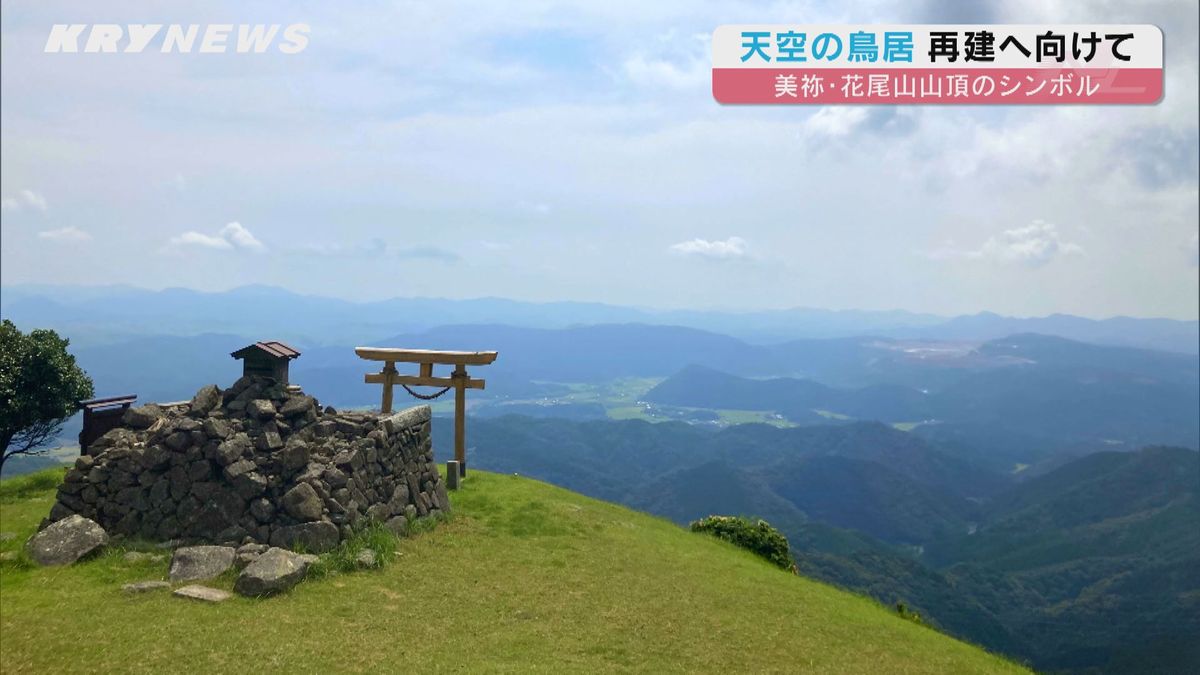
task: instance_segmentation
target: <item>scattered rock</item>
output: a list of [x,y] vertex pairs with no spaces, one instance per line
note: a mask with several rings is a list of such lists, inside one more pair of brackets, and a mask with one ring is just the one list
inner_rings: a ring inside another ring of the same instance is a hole
[[108,535],[100,525],[93,521],[76,514],[53,523],[32,537],[27,544],[30,557],[37,563],[44,566],[69,564],[107,544],[109,540]]
[[138,594],[157,590],[170,588],[170,582],[155,580],[153,581],[146,581],[123,584],[122,591],[128,594]]
[[0,552],[0,561],[5,562],[11,562],[17,560],[18,556],[17,551],[8,551],[4,552]]
[[221,590],[199,585],[189,585],[176,589],[173,593],[174,596],[206,602],[215,603],[224,601],[232,597],[231,593]]
[[368,569],[377,567],[379,562],[376,552],[372,549],[368,548],[363,548],[355,558],[355,566],[361,569]]
[[16,538],[16,534],[12,532],[0,532],[0,541],[9,541]]
[[218,576],[230,568],[233,564],[236,551],[233,547],[219,546],[191,546],[176,549],[173,555],[168,576],[172,582],[207,580]]
[[270,548],[264,544],[249,543],[241,546],[237,549],[235,559],[235,565],[240,568],[243,568],[250,564]]
[[273,547],[261,554],[242,571],[235,583],[234,590],[241,595],[255,597],[270,595],[287,591],[302,580],[314,557],[301,555],[277,547]]

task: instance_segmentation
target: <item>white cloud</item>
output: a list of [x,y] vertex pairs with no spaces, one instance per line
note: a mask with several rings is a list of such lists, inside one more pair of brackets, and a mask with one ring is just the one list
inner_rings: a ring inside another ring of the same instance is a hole
[[1193,234],[1189,244],[1188,249],[1190,256],[1190,264],[1194,267],[1200,266],[1200,234]]
[[25,203],[32,207],[42,211],[46,211],[48,207],[46,200],[41,194],[28,189],[25,189],[20,192],[21,197]]
[[243,249],[261,252],[265,251],[265,247],[252,233],[239,223],[235,221],[227,224],[215,235],[210,235],[194,231],[188,231],[171,238],[168,243],[168,247],[179,247],[194,246],[219,250]]
[[48,206],[47,202],[44,196],[30,189],[23,189],[18,192],[17,196],[7,196],[0,199],[0,209],[11,211],[18,211],[25,207],[29,207],[43,212],[47,210]]
[[259,251],[265,250],[265,246],[244,227],[239,223],[235,221],[229,223],[220,231],[220,235],[232,243],[235,247]]
[[206,235],[195,231],[189,231],[174,237],[169,240],[169,244],[173,246],[197,246],[216,249],[231,249],[232,245],[222,237]]
[[38,232],[37,236],[42,239],[58,242],[71,243],[83,242],[93,239],[90,234],[73,226],[69,226],[58,229]]
[[401,247],[392,245],[380,238],[373,238],[360,244],[350,245],[339,243],[315,243],[305,244],[290,250],[289,252],[333,258],[359,258],[390,257],[404,259],[420,259],[447,262],[457,262],[461,257],[452,251],[434,246],[421,246]]
[[1007,230],[988,238],[978,249],[960,249],[949,243],[941,248],[927,253],[930,258],[938,260],[958,259],[977,260],[988,260],[1003,264],[1014,264],[1034,268],[1043,266],[1060,256],[1080,255],[1085,252],[1080,245],[1063,240],[1055,225],[1035,219],[1031,224]]
[[741,258],[747,255],[747,244],[745,240],[736,236],[732,236],[724,240],[707,240],[699,238],[677,243],[669,247],[670,252],[680,255],[695,256],[713,259],[730,259]]

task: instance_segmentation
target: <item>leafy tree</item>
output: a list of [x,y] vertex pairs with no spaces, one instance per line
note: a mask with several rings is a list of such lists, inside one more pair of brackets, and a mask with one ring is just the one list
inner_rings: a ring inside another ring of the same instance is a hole
[[93,383],[67,350],[69,340],[62,338],[53,330],[36,330],[24,335],[10,320],[4,320],[0,326],[0,443],[3,449],[0,455],[0,472],[8,458],[18,455],[36,455],[44,452],[40,447],[58,434],[64,422],[75,412],[77,401],[93,396]]

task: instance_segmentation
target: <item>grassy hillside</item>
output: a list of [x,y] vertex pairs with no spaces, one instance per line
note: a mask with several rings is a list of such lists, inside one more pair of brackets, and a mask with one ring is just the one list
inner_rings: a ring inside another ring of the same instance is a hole
[[[384,570],[327,577],[302,584],[286,596],[262,601],[236,598],[218,606],[201,605],[158,593],[126,598],[119,589],[122,583],[166,576],[166,563],[125,563],[118,549],[66,569],[32,569],[11,561],[0,562],[0,669],[4,672],[161,672],[187,666],[198,671],[254,668],[297,672],[417,670],[594,672],[598,671],[1011,672],[1021,672],[1014,664],[900,618],[871,601],[782,571],[746,552],[658,519],[525,478],[477,472],[453,498],[456,515],[436,530],[402,542],[396,560]],[[54,471],[0,483],[0,530],[17,536],[1,543],[4,551],[16,551],[51,505]],[[231,578],[213,584],[229,588]]]

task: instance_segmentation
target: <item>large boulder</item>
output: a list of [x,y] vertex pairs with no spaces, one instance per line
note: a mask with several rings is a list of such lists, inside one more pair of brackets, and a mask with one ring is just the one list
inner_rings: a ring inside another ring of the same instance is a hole
[[305,414],[311,409],[315,409],[315,402],[312,397],[304,395],[297,395],[288,399],[278,411],[286,417],[293,417],[297,415]]
[[300,521],[314,521],[320,518],[322,513],[323,502],[312,486],[307,483],[300,483],[284,494],[281,501],[284,509],[290,516]]
[[152,403],[141,406],[128,408],[124,413],[121,421],[127,426],[137,430],[144,430],[151,426],[163,416],[163,411],[158,405]]
[[190,413],[196,416],[204,416],[216,408],[221,404],[222,398],[221,390],[215,385],[207,385],[199,390],[192,399],[190,405]]
[[108,535],[100,525],[93,521],[76,514],[53,523],[32,537],[27,544],[27,549],[31,558],[37,563],[45,566],[70,564],[84,556],[106,545],[109,539]]
[[316,560],[315,556],[298,554],[278,547],[274,547],[254,558],[241,573],[235,583],[234,590],[241,595],[255,597],[270,595],[287,591],[303,579],[310,564]]
[[233,547],[219,546],[192,546],[175,549],[169,571],[169,577],[172,582],[195,581],[211,579],[216,577],[223,573],[233,565],[236,551]]

